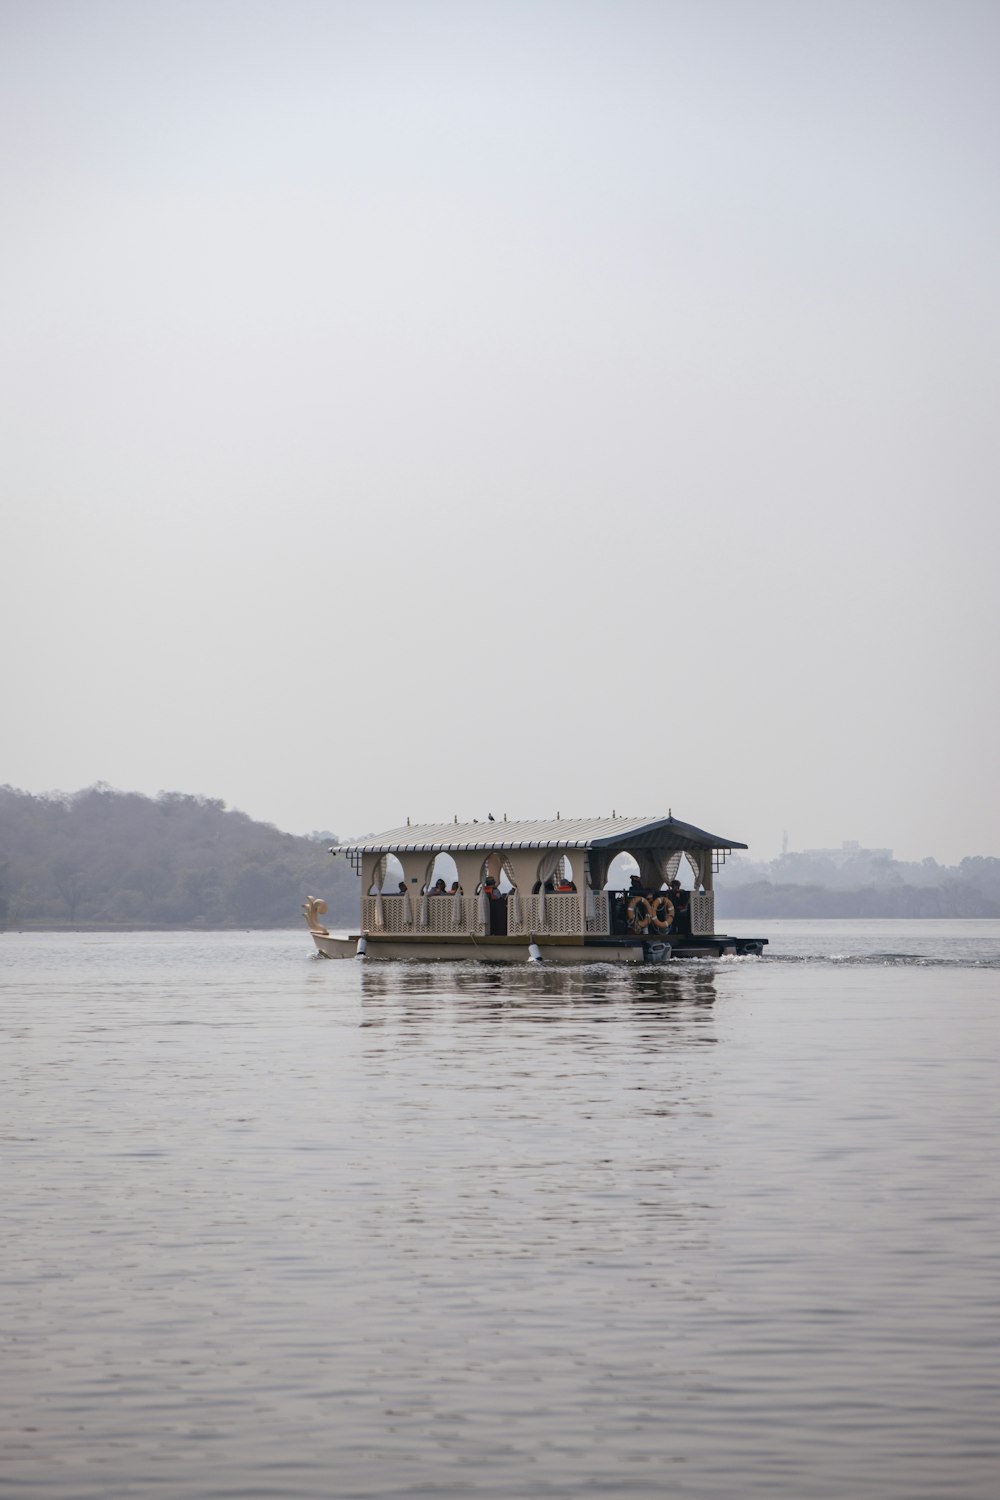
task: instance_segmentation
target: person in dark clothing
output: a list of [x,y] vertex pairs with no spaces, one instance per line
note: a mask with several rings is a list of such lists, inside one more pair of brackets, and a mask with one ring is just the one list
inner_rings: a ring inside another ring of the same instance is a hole
[[673,930],[679,933],[690,933],[690,892],[682,889],[679,879],[675,879],[670,882],[668,894],[674,907],[675,914],[673,926]]

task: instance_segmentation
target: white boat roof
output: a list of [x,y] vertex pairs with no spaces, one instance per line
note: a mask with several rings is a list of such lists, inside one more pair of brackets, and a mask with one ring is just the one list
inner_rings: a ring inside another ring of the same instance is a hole
[[524,821],[484,820],[468,823],[418,824],[405,826],[343,842],[332,849],[332,853],[383,854],[400,852],[453,852],[560,848],[575,849],[598,848],[665,848],[673,850],[700,849],[747,849],[744,843],[710,833],[674,818],[650,815],[639,817],[618,816],[586,819],[562,818]]

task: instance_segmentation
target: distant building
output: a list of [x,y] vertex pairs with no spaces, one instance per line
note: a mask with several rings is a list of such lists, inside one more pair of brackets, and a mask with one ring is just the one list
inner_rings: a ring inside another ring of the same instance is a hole
[[840,866],[856,859],[892,861],[893,853],[891,849],[868,848],[862,847],[856,839],[843,842],[839,849],[807,849],[802,852],[811,857],[828,859],[836,865]]

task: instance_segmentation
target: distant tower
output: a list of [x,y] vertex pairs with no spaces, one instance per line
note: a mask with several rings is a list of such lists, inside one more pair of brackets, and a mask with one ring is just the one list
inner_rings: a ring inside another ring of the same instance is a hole
[[788,835],[787,830],[783,832],[782,847],[782,857],[786,857],[788,850]]

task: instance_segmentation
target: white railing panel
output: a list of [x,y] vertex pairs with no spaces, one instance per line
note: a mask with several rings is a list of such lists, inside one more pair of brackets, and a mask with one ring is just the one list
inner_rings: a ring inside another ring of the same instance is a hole
[[383,895],[381,899],[382,913],[382,923],[378,919],[378,898],[374,896],[362,896],[362,926],[365,931],[398,935],[416,930],[419,905],[410,897],[410,909],[411,923],[407,924],[404,897],[398,894]]
[[519,895],[519,916],[512,921],[510,911],[508,907],[508,934],[513,935],[575,935],[584,933],[581,893],[557,894],[546,893],[544,899],[544,921],[540,913],[541,895]]
[[374,896],[363,896],[361,903],[362,929],[370,934],[393,936],[459,935],[474,932],[478,935],[486,934],[487,928],[477,920],[476,898],[461,897],[461,914],[457,913],[455,897],[450,894],[428,896],[426,900],[426,926],[421,920],[424,897],[411,894],[409,901],[410,922],[406,922],[406,909],[404,897],[399,894],[382,896],[382,924],[378,920],[378,899]]
[[610,931],[610,917],[608,891],[601,890],[593,893],[591,898],[592,904],[592,915],[587,918],[586,927],[587,934],[607,935]]
[[428,919],[425,931],[439,935],[475,932],[481,933],[484,929],[477,919],[475,898],[459,897],[460,907],[451,893],[445,895],[429,896],[427,904],[428,910]]
[[699,935],[713,935],[715,930],[714,919],[714,892],[705,892],[701,893],[693,892],[690,898],[691,933]]

